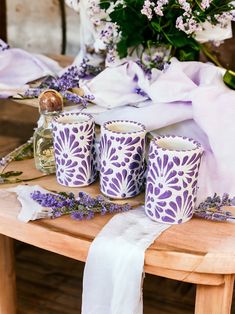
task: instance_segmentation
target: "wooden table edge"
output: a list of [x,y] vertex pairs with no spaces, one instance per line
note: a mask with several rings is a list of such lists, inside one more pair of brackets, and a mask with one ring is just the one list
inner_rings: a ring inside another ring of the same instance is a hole
[[[24,223],[10,219],[5,218],[0,227],[0,233],[4,236],[18,240],[43,249],[83,262],[85,262],[88,254],[89,248],[93,240],[86,237],[82,237],[63,233],[55,228],[46,229],[44,225],[43,220],[39,222],[34,222]],[[164,251],[154,249],[153,251],[150,247],[146,252],[144,269],[146,273],[169,278],[171,279],[194,283],[196,284],[219,285],[224,282],[224,275],[235,273],[234,269],[224,271],[222,268],[216,271],[209,269],[203,269],[199,267],[207,256],[194,255],[180,252]],[[186,259],[190,262],[186,265],[183,264]],[[175,263],[175,259],[177,259],[178,263]],[[9,224],[11,224],[11,228],[9,228]],[[213,253],[211,257],[213,260]]]

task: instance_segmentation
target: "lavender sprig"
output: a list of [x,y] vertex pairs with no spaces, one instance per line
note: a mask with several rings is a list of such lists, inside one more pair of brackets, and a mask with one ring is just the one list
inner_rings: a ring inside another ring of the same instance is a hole
[[78,76],[79,78],[88,79],[92,78],[98,74],[102,71],[104,70],[104,66],[94,66],[90,64],[89,63],[89,58],[85,57],[86,58],[83,58],[81,63],[80,64],[78,68]]
[[62,91],[61,93],[64,98],[77,104],[80,104],[84,107],[88,106],[87,105],[87,101],[92,101],[94,100],[94,96],[92,95],[87,95],[81,96],[73,92],[67,91]]
[[86,107],[88,101],[94,100],[94,95],[79,95],[73,92],[72,93],[72,89],[80,88],[80,78],[84,78],[91,75],[92,70],[90,65],[88,65],[86,60],[84,59],[80,67],[74,66],[69,67],[66,72],[65,72],[59,77],[48,76],[44,79],[38,87],[30,88],[25,92],[24,97],[31,98],[38,97],[44,90],[48,89],[52,89],[57,91],[61,93],[64,98],[77,104],[82,105],[82,107]]
[[235,222],[235,218],[231,212],[229,211],[224,210],[223,207],[231,206],[235,206],[235,197],[231,199],[227,193],[223,194],[222,198],[218,195],[215,193],[213,197],[207,197],[205,201],[199,204],[199,206],[195,209],[194,214],[196,217],[200,217],[208,220],[219,221],[231,221]]
[[58,89],[61,91],[65,91],[75,87],[79,87],[79,81],[80,79],[79,74],[79,70],[77,66],[72,66],[68,68],[69,69],[57,79],[58,85]]
[[27,90],[26,91],[24,95],[24,97],[34,98],[39,96],[43,90],[43,88],[39,88],[39,87],[37,88],[31,88]]
[[31,195],[32,199],[42,206],[47,207],[52,209],[52,218],[56,218],[66,214],[70,214],[72,219],[77,220],[90,219],[94,217],[95,213],[99,213],[102,215],[109,213],[122,212],[131,209],[131,206],[128,204],[121,205],[117,204],[107,201],[100,195],[94,198],[84,192],[80,192],[77,199],[73,193],[68,193],[62,192],[57,194],[47,193],[43,193],[39,191],[34,191]]

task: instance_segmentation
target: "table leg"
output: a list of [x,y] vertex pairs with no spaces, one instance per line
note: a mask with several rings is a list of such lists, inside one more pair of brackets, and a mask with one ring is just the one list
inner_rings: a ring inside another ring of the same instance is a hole
[[12,239],[3,235],[0,235],[0,314],[16,314],[16,288],[15,277],[14,260],[13,243]]
[[233,293],[234,275],[224,275],[225,280],[224,284],[217,286],[202,285],[198,284],[197,286],[196,295],[195,314],[206,314],[204,313],[211,314],[230,314],[231,309],[232,297]]

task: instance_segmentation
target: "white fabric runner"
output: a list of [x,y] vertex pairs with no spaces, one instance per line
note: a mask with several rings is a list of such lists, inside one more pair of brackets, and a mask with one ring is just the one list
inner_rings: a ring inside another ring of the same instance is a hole
[[82,314],[143,314],[142,283],[145,251],[154,240],[165,230],[170,227],[170,225],[158,223],[150,220],[144,213],[144,209],[142,206],[128,212],[115,215],[104,227],[92,243],[89,252],[85,267],[83,281]]
[[[82,314],[143,314],[143,309],[142,288],[145,251],[163,231],[170,227],[170,225],[158,223],[151,220],[145,215],[144,208],[145,207],[141,206],[136,209],[115,215],[102,229],[91,245],[85,267],[83,281]],[[21,203],[21,209],[17,218],[24,222],[41,218],[49,218],[51,214],[50,208],[44,208],[32,199],[30,194],[35,191],[46,193],[50,192],[37,185],[32,186],[24,185],[18,185],[17,187],[0,190],[0,197],[8,197],[10,193],[16,193],[18,201]]]

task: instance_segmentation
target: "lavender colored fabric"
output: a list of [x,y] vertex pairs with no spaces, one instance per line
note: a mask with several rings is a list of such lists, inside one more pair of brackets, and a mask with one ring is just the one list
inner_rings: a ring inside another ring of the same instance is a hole
[[23,50],[14,48],[10,49],[2,40],[0,43],[0,98],[6,98],[15,94],[24,92],[28,87],[27,83],[36,79],[38,79],[49,74],[54,74],[59,72],[61,68],[58,63],[44,56],[40,55],[34,55],[27,52]]
[[[155,130],[153,134],[173,134],[191,137],[201,142],[205,150],[204,156],[200,168],[198,197],[196,201],[201,202],[208,196],[216,192],[221,195],[225,192],[235,195],[235,165],[234,158],[235,136],[235,92],[225,86],[222,79],[223,71],[213,65],[196,62],[180,62],[173,58],[170,66],[163,72],[155,70],[150,80],[135,62],[130,61],[114,68],[108,68],[93,79],[86,86],[94,96],[97,104],[109,110],[100,113],[95,116],[96,122],[100,124],[106,121],[116,119],[130,119],[144,124],[149,132]],[[147,96],[135,95],[136,88],[140,89],[149,96],[150,100],[146,101]]]

